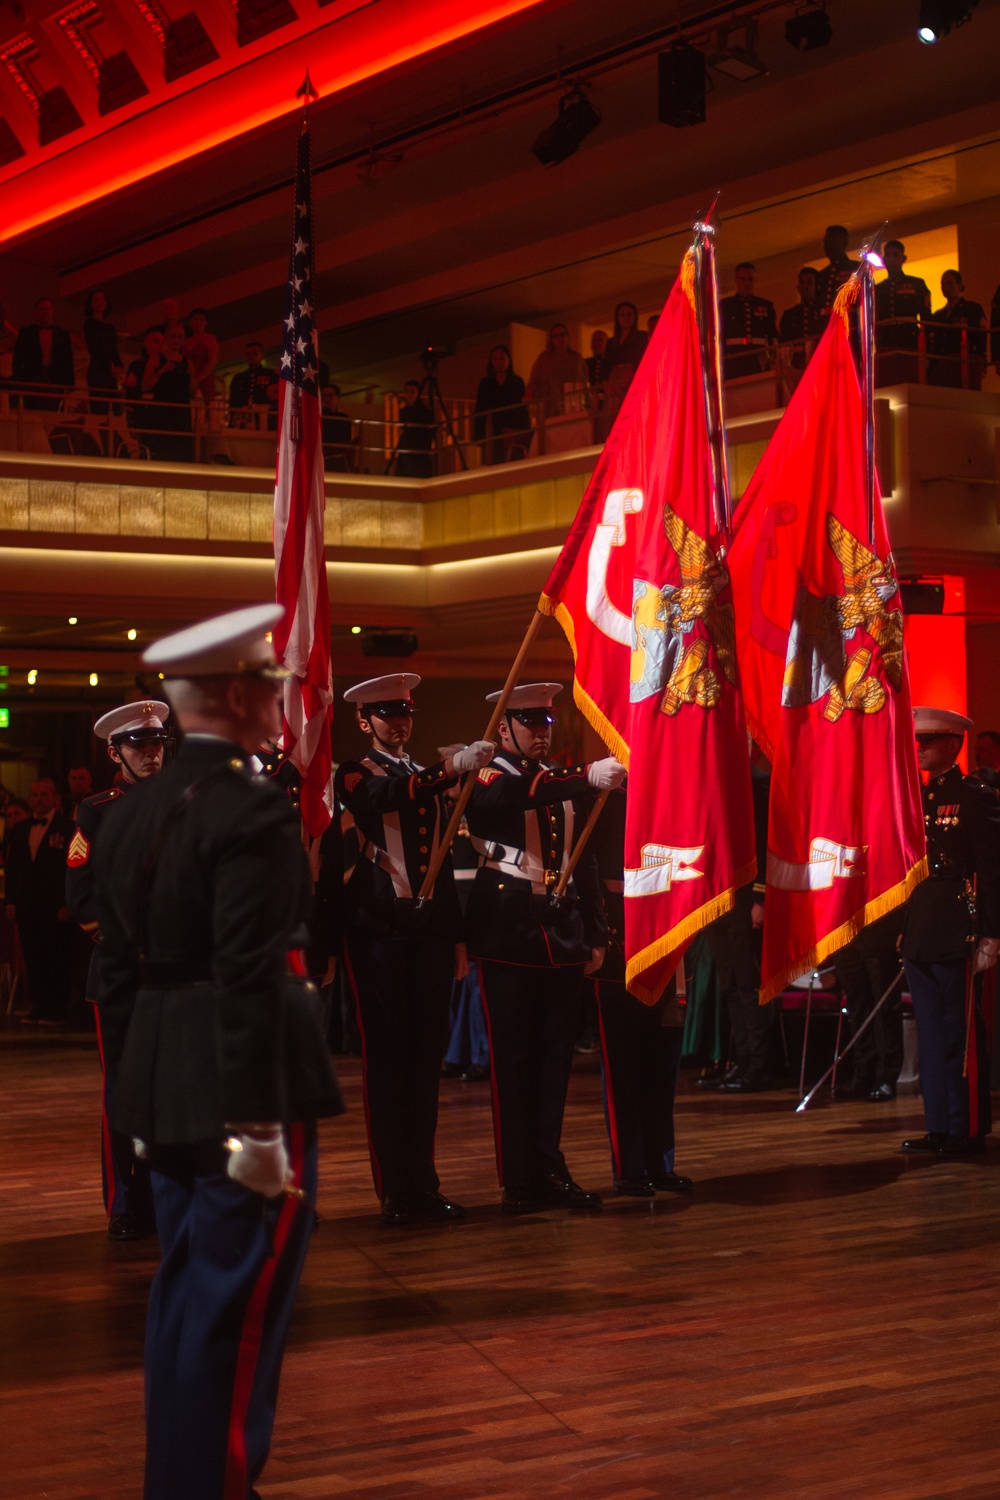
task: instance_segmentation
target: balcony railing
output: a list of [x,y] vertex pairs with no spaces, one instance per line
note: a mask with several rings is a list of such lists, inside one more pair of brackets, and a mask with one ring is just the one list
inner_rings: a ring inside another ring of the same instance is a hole
[[[601,386],[567,385],[557,414],[534,402],[477,413],[473,400],[457,397],[438,398],[429,416],[404,407],[398,395],[386,392],[378,415],[372,403],[323,414],[326,473],[425,478],[594,446],[605,441],[626,391]],[[88,458],[274,469],[277,415],[274,404],[234,408],[223,398],[179,404],[14,384],[0,380],[0,452],[55,454]],[[979,390],[986,366],[988,330],[894,318],[878,324],[876,383],[881,386],[911,383]],[[735,417],[786,405],[820,337],[776,344],[748,339],[727,341],[723,356],[730,371],[741,371],[727,381],[727,412]]]

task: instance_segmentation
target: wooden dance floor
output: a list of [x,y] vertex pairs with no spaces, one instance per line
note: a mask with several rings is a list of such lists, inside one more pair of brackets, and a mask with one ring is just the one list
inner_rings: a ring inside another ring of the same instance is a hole
[[[678,1167],[698,1181],[690,1199],[608,1200],[603,1216],[585,1219],[555,1212],[515,1221],[498,1216],[487,1087],[444,1081],[438,1156],[444,1189],[471,1207],[467,1223],[399,1231],[381,1227],[368,1173],[357,1061],[340,1064],[352,1110],[323,1130],[321,1213],[291,1334],[272,1457],[260,1488],[263,1500],[571,1497],[575,1500],[715,1500],[719,1497],[996,1500],[1000,1486],[1000,1149],[966,1162],[929,1162],[897,1153],[902,1136],[923,1131],[918,1101],[829,1104],[796,1118],[793,1095],[703,1096],[686,1082],[678,1105]],[[0,1320],[5,1500],[135,1500],[141,1489],[143,1311],[156,1254],[151,1242],[115,1247],[106,1240],[99,1196],[97,1057],[87,1050],[14,1048],[4,1052]],[[563,1138],[571,1170],[584,1185],[611,1188],[595,1058],[579,1059]]]

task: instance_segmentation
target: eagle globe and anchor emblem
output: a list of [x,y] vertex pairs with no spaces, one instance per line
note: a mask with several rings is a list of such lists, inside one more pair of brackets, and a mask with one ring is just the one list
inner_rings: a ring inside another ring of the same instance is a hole
[[[735,619],[731,602],[721,598],[730,582],[723,560],[666,504],[663,513],[664,532],[677,556],[681,583],[660,585],[634,578],[631,616],[616,608],[607,594],[607,571],[613,548],[625,544],[627,517],[642,512],[646,497],[638,487],[608,492],[588,556],[587,611],[593,623],[609,638],[630,649],[630,702],[640,702],[659,694],[659,711],[672,716],[688,703],[710,711],[721,700],[724,679],[735,687]],[[762,645],[785,654],[781,704],[787,708],[806,707],[825,698],[824,717],[835,723],[847,710],[876,714],[887,702],[886,685],[872,671],[875,650],[863,640],[866,634],[879,649],[886,681],[897,692],[902,685],[902,610],[888,607],[899,595],[890,554],[883,562],[831,513],[826,516],[826,538],[842,569],[844,594],[815,595],[800,582],[788,633],[766,620],[760,607],[760,563],[775,555],[774,526],[793,520],[792,507],[782,507],[760,542],[754,568],[754,617],[750,628]],[[626,871],[626,895],[669,891],[674,881],[696,879],[704,873],[694,866],[702,850],[647,843],[641,849],[641,869]],[[809,870],[814,860],[823,870],[818,884],[862,874],[863,852],[820,840],[806,867],[775,860],[777,884],[807,889],[820,872]]]

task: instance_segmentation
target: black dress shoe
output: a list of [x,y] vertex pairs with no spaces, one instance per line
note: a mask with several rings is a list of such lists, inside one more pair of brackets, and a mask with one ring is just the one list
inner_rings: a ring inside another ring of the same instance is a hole
[[671,1171],[659,1174],[652,1180],[656,1190],[680,1193],[690,1192],[694,1185],[693,1180],[675,1172]]
[[155,1233],[155,1228],[146,1221],[141,1220],[136,1214],[128,1211],[119,1215],[112,1216],[109,1221],[107,1233],[110,1240],[121,1242],[138,1240],[149,1237]]
[[410,1221],[410,1206],[408,1200],[388,1195],[381,1201],[381,1216],[384,1223],[391,1226],[402,1226]]
[[599,1194],[586,1191],[571,1179],[563,1179],[553,1174],[547,1178],[543,1188],[544,1201],[547,1205],[562,1207],[577,1211],[594,1211],[602,1208],[602,1200]]
[[501,1199],[501,1213],[510,1216],[524,1215],[538,1212],[541,1205],[538,1198],[512,1190],[504,1189]]
[[734,1078],[725,1080],[721,1086],[722,1091],[728,1093],[753,1093],[765,1090],[770,1085],[764,1080],[738,1076]]
[[483,1081],[489,1079],[490,1075],[490,1068],[488,1064],[479,1064],[477,1065],[470,1065],[461,1075],[462,1081],[470,1082],[475,1081]]
[[939,1154],[947,1139],[946,1135],[942,1133],[928,1133],[921,1137],[906,1139],[901,1144],[901,1150],[906,1153],[917,1154]]
[[896,1098],[896,1088],[895,1084],[888,1082],[884,1082],[877,1085],[867,1096],[870,1102],[879,1102],[890,1101]]
[[447,1199],[437,1191],[429,1191],[410,1199],[409,1208],[411,1215],[445,1221],[458,1221],[466,1218],[467,1212],[464,1206]]
[[643,1198],[651,1198],[655,1196],[655,1189],[652,1182],[648,1177],[638,1179],[614,1179],[614,1191],[620,1195]]
[[440,1076],[446,1078],[461,1077],[465,1070],[463,1065],[449,1062],[443,1061],[440,1068]]

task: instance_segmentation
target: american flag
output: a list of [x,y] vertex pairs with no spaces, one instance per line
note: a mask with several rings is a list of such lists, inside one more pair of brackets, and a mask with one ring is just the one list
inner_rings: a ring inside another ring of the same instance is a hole
[[328,594],[324,542],[325,495],[320,400],[318,338],[313,301],[313,246],[309,126],[305,119],[299,136],[294,220],[279,375],[278,438],[274,517],[274,545],[277,600],[287,611],[274,633],[276,655],[292,674],[285,683],[283,749],[302,776],[300,811],[308,833],[315,839],[327,828],[334,810],[331,735],[333,701]]

